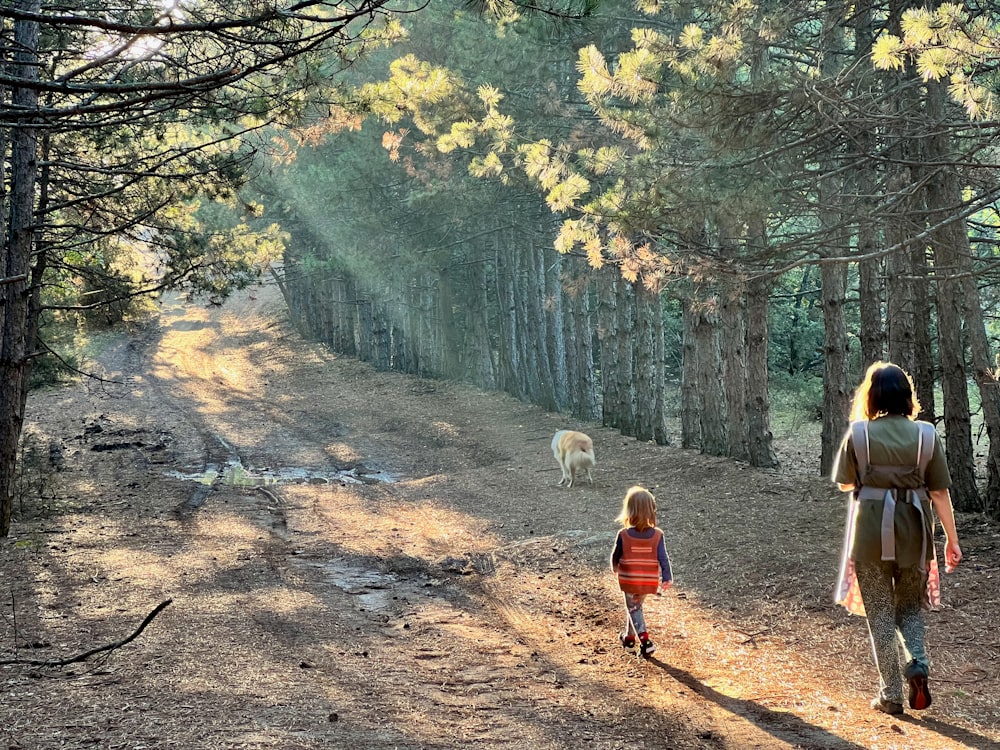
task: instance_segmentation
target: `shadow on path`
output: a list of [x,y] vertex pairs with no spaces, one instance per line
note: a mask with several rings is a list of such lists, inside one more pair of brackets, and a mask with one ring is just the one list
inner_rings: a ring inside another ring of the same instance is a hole
[[[809,723],[790,713],[774,711],[753,701],[734,698],[723,694],[705,685],[687,671],[669,665],[653,657],[648,660],[698,695],[717,704],[722,708],[750,721],[762,730],[782,741],[811,750],[866,750],[868,749]],[[901,723],[922,727],[974,750],[1000,750],[1000,742],[955,725],[931,717],[921,718],[906,715],[894,718]]]
[[1000,750],[1000,742],[940,720],[927,717],[918,722],[929,730],[932,731],[976,750]]
[[713,702],[735,715],[750,721],[763,731],[784,742],[811,750],[869,750],[864,747],[807,722],[791,713],[775,711],[750,700],[744,700],[725,695],[705,685],[687,671],[671,666],[653,657],[648,662],[657,666],[677,681],[705,699]]

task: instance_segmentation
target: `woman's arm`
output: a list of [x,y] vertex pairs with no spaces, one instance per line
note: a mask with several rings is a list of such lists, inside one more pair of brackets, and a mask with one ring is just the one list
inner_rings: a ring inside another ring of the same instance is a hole
[[945,554],[945,571],[951,573],[962,560],[963,556],[959,543],[951,497],[949,489],[938,489],[929,492],[934,511],[940,521],[946,537]]
[[843,438],[834,462],[831,478],[841,491],[848,492],[855,490],[858,483],[858,475],[859,471],[853,446],[853,441],[850,427]]

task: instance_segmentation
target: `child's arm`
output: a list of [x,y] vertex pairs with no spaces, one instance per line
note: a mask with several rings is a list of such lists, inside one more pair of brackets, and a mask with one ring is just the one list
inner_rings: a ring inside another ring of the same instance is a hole
[[610,561],[612,570],[616,573],[618,572],[618,565],[623,552],[621,533],[619,533],[616,538],[616,543]]
[[661,578],[660,591],[668,589],[672,586],[672,572],[669,557],[666,551],[663,535],[661,533],[657,554],[661,571]]

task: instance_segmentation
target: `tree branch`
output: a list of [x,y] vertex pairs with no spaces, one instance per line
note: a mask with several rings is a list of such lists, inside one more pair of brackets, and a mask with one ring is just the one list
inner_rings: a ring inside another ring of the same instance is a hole
[[119,648],[129,643],[140,635],[143,631],[160,612],[173,602],[171,598],[160,604],[149,613],[137,629],[129,636],[121,640],[95,648],[75,656],[58,660],[43,660],[21,659],[0,660],[0,666],[17,664],[34,666],[55,667],[63,666],[84,661],[97,654]]

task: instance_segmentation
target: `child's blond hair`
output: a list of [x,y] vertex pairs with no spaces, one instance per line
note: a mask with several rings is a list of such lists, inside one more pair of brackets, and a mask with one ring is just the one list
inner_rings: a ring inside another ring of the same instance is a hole
[[646,488],[639,486],[633,486],[628,489],[624,499],[621,511],[616,520],[624,527],[633,527],[640,531],[656,526],[656,507],[655,498]]

